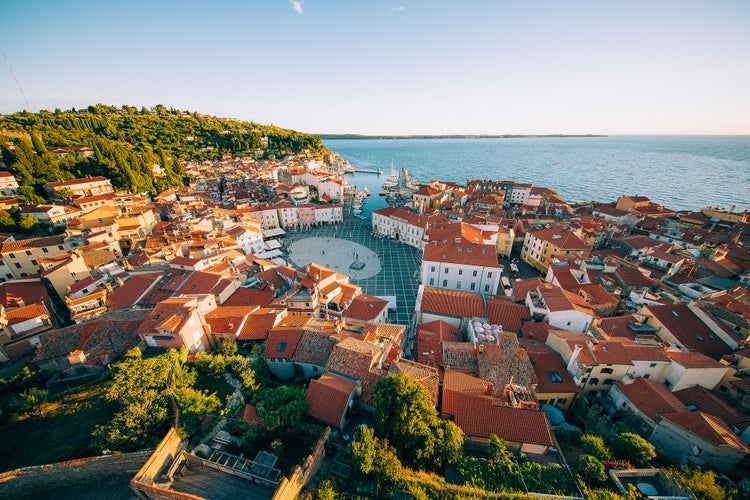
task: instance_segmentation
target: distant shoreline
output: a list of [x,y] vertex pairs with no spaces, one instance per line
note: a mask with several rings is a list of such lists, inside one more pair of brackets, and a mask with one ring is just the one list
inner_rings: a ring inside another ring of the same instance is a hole
[[508,138],[602,138],[609,136],[602,134],[544,134],[540,135],[534,134],[501,134],[497,135],[487,134],[459,134],[437,135],[371,135],[349,134],[312,134],[319,136],[322,140],[331,139],[345,139],[349,140],[372,139],[488,139],[499,138],[503,139]]

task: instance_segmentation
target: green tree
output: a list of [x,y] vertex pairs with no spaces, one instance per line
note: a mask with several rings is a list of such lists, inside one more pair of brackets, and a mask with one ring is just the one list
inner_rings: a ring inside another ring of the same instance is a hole
[[379,437],[397,443],[399,456],[405,462],[418,468],[432,469],[440,467],[445,463],[456,458],[463,443],[463,434],[455,425],[440,419],[427,391],[417,382],[407,375],[399,374],[383,378],[373,386],[372,397],[375,404],[375,431]]
[[619,434],[612,444],[613,451],[616,457],[620,459],[629,461],[637,466],[646,466],[648,462],[656,457],[655,447],[639,435],[632,433],[627,432]]
[[490,436],[489,444],[491,459],[496,462],[512,462],[512,455],[507,448],[505,441],[499,438],[494,434]]
[[42,389],[37,387],[30,387],[30,388],[20,394],[20,395],[26,402],[29,408],[39,408],[39,414],[42,414],[41,404],[42,406],[49,398],[50,391],[46,389]]
[[367,476],[373,471],[376,452],[376,445],[373,428],[367,427],[361,427],[358,435],[352,444],[352,460],[355,471],[360,475]]
[[337,496],[337,492],[334,483],[330,480],[324,480],[319,483],[315,491],[315,500],[335,500]]
[[610,451],[602,437],[595,435],[586,433],[580,437],[580,441],[583,448],[586,453],[595,457],[600,460],[611,460],[612,456]]
[[25,232],[31,232],[37,229],[41,223],[39,219],[30,215],[26,216],[22,216],[18,224],[19,228]]
[[581,455],[577,471],[583,481],[590,486],[599,486],[606,481],[607,477],[603,463],[596,457],[592,455]]
[[670,470],[683,485],[691,489],[695,496],[700,500],[726,499],[739,498],[738,491],[733,488],[726,487],[716,481],[716,474],[712,471],[699,469],[691,469],[685,466],[675,469]]

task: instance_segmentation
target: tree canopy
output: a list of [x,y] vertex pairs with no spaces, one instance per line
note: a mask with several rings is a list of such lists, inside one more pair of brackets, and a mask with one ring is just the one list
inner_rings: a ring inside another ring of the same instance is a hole
[[[23,112],[0,116],[0,150],[2,161],[15,176],[20,186],[31,186],[41,195],[39,187],[45,183],[82,177],[103,175],[111,179],[114,188],[134,192],[159,192],[169,187],[182,185],[189,178],[180,160],[216,160],[227,154],[238,157],[260,151],[262,155],[296,153],[307,151],[315,155],[325,151],[319,137],[277,127],[208,116],[157,106],[149,110],[125,105],[120,107],[98,104],[83,110]],[[50,147],[90,147],[90,155],[80,155],[70,152],[62,156],[48,152]],[[155,167],[160,167],[161,171],[155,175]]]
[[460,455],[463,444],[463,432],[452,422],[441,419],[431,401],[427,392],[421,385],[406,374],[390,375],[377,382],[372,388],[372,397],[375,404],[375,430],[378,437],[397,444],[398,455],[404,463],[420,469],[436,469],[456,460]]

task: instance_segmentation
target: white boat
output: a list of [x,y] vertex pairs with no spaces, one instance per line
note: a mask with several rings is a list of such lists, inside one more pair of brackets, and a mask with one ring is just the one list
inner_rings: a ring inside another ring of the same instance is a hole
[[395,190],[398,184],[399,178],[399,173],[395,169],[394,164],[392,160],[391,167],[391,171],[389,175],[383,183],[382,186],[384,190]]

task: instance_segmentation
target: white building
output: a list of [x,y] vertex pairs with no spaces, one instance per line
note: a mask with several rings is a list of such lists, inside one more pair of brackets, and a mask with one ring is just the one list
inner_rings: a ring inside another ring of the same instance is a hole
[[486,296],[496,294],[499,286],[503,268],[497,261],[494,245],[476,244],[461,237],[448,241],[432,242],[425,245],[421,270],[421,282],[425,285],[431,287],[480,293]]

